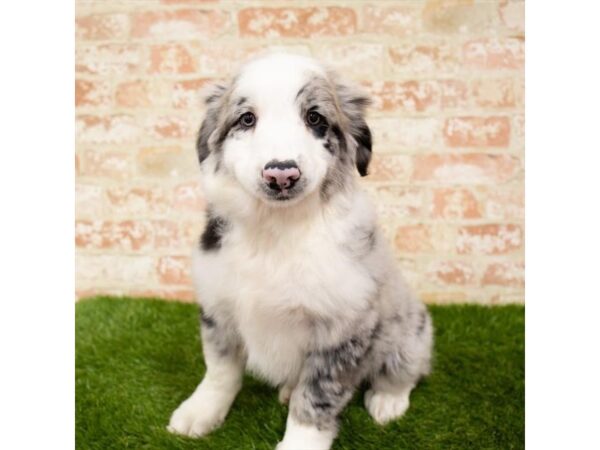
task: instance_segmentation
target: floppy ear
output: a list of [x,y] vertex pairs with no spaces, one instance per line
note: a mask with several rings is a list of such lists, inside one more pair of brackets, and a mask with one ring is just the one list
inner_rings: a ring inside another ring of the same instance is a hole
[[355,163],[359,173],[362,176],[366,176],[372,153],[372,137],[371,132],[365,120],[365,111],[371,102],[368,96],[357,88],[342,84],[337,84],[336,88],[339,101],[340,107],[347,121],[349,131],[357,144],[356,148]]
[[209,141],[210,137],[217,127],[219,114],[221,106],[221,100],[226,90],[226,86],[218,84],[210,87],[207,91],[205,101],[207,108],[206,114],[199,131],[196,144],[199,162],[201,163],[209,156],[210,150]]

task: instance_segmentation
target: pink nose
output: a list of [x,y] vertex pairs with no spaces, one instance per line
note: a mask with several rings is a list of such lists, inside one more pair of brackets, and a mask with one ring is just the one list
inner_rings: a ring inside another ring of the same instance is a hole
[[262,172],[263,179],[273,189],[281,190],[291,188],[300,177],[300,172],[295,163],[287,162],[282,163],[270,163],[266,165]]

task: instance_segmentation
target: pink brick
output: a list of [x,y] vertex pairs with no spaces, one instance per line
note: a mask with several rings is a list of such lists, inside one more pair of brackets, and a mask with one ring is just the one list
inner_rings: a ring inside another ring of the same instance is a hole
[[201,5],[213,3],[217,3],[221,0],[161,0],[161,4],[162,3],[166,5],[191,5],[189,6],[197,5]]
[[491,38],[470,41],[463,45],[463,58],[467,67],[478,69],[522,69],[524,65],[525,50],[523,39],[517,38]]
[[386,181],[405,182],[409,179],[411,171],[411,160],[410,156],[406,155],[382,154],[374,153],[368,171],[367,181]]
[[[439,291],[429,289],[421,291],[419,295],[423,302],[430,304],[453,304],[457,303],[462,304],[472,302],[472,297],[469,296],[469,291],[464,288],[460,290],[449,290],[447,286],[444,289]],[[477,296],[476,302],[485,302],[485,298],[481,296]]]
[[499,79],[486,79],[476,80],[471,83],[471,95],[473,96],[474,104],[479,107],[488,108],[510,108],[516,106],[515,91],[515,86],[512,78],[503,78]]
[[170,105],[173,86],[173,82],[163,79],[158,78],[150,80],[143,80],[137,79],[116,83],[115,101],[118,106],[129,108],[143,108],[148,109],[153,107],[157,108],[168,108]]
[[153,244],[155,249],[171,249],[182,248],[182,240],[177,222],[169,220],[156,220],[151,222],[153,234]]
[[77,73],[98,75],[103,76],[120,76],[138,73],[141,69],[144,58],[142,48],[136,45],[126,44],[101,44],[97,45],[88,45],[76,48],[75,60]]
[[441,188],[433,190],[433,201],[430,207],[432,217],[438,219],[473,219],[481,217],[480,206],[474,193],[466,188]]
[[487,225],[478,225],[463,227],[459,229],[459,234],[457,239],[456,248],[457,252],[461,254],[501,254],[513,252],[522,249],[523,245],[523,233],[522,228],[518,225],[510,224],[506,225],[491,224]]
[[265,42],[248,44],[243,46],[233,42],[224,42],[217,45],[211,45],[208,43],[189,42],[188,46],[193,56],[199,77],[208,78],[216,78],[221,79],[228,74],[235,72],[243,62],[268,51],[277,51],[308,55],[310,51],[306,45],[282,45],[279,40],[275,43],[271,43]]
[[500,15],[505,26],[511,31],[523,34],[525,30],[525,1],[521,1],[501,0],[499,8],[500,12]]
[[524,287],[525,281],[524,263],[520,261],[516,262],[510,261],[512,262],[502,262],[489,264],[486,269],[481,282],[485,285],[492,285],[514,287]]
[[390,6],[383,6],[375,5],[365,6],[363,10],[363,31],[370,33],[374,33],[379,35],[383,33],[398,36],[412,36],[418,34],[421,29],[421,10],[418,4],[407,2],[403,4]]
[[139,174],[145,177],[155,177],[163,180],[169,178],[184,179],[199,174],[199,170],[196,153],[193,148],[183,148],[177,145],[170,145],[168,146],[162,146],[144,147],[139,150],[136,159]]
[[166,139],[189,138],[194,137],[195,131],[184,117],[177,115],[157,116],[149,117],[146,122],[146,131],[151,138],[158,140]]
[[475,2],[471,0],[437,0],[426,2],[422,16],[425,30],[429,32],[445,35],[454,34],[480,34],[493,32],[499,29],[500,21],[496,2],[491,1]]
[[315,57],[331,66],[336,71],[343,74],[347,77],[356,80],[362,78],[379,78],[383,76],[383,67],[385,52],[385,45],[378,43],[352,42],[336,43],[319,44],[314,50]]
[[137,38],[182,39],[209,39],[217,37],[227,31],[231,26],[231,19],[228,11],[218,10],[184,9],[186,10],[162,11],[149,11],[132,14],[132,37]]
[[363,83],[373,97],[373,108],[384,111],[424,112],[438,110],[440,105],[440,87],[438,83],[431,81],[411,81],[403,82],[381,81]]
[[311,7],[307,8],[248,8],[240,10],[238,14],[239,30],[242,37],[299,37],[340,36],[352,34],[356,31],[356,24],[357,18],[353,9],[341,7]]
[[183,247],[189,250],[198,246],[199,241],[200,237],[204,230],[204,221],[196,219],[181,222],[181,241]]
[[524,191],[524,185],[520,183],[513,186],[507,185],[484,189],[480,190],[480,193],[483,212],[485,217],[492,220],[513,221],[520,220],[524,220],[525,216]]
[[88,184],[76,183],[75,188],[75,214],[77,218],[84,217],[95,217],[103,216],[107,209],[107,202],[105,195],[104,188],[98,185]]
[[81,176],[108,178],[115,180],[122,180],[129,179],[133,176],[134,170],[134,166],[129,154],[123,152],[113,151],[94,151],[90,150],[81,154],[81,160],[79,172]]
[[441,136],[442,126],[438,118],[432,117],[425,117],[413,118],[404,117],[400,118],[385,118],[373,119],[369,121],[375,144],[381,149],[392,150],[396,152],[404,150],[413,151],[418,149],[431,150],[437,147],[441,144]]
[[156,278],[156,263],[154,258],[146,255],[129,255],[87,254],[77,253],[75,262],[76,278],[79,290],[82,285],[86,285],[99,286],[101,282],[103,286],[119,285],[126,286],[129,292],[133,287],[133,283],[147,284],[153,282]]
[[174,208],[184,211],[197,212],[204,210],[206,206],[206,202],[199,182],[190,182],[186,183],[182,183],[175,187],[173,197],[173,204]]
[[404,73],[412,75],[417,74],[431,74],[437,76],[441,73],[454,73],[461,68],[461,49],[451,42],[440,41],[439,43],[430,44],[407,42],[407,43],[391,45],[388,50],[388,55],[390,66],[394,73]]
[[450,147],[505,147],[509,145],[510,139],[510,121],[508,117],[458,117],[445,120],[444,131],[445,143]]
[[525,116],[521,114],[512,117],[513,141],[514,147],[524,152],[525,140]]
[[93,80],[87,80],[77,79],[75,82],[75,103],[76,107],[109,107],[111,104],[111,90],[110,85],[107,81]]
[[176,108],[193,108],[198,109],[204,107],[204,99],[207,87],[214,81],[209,78],[201,78],[199,79],[187,80],[176,82],[174,84],[171,98],[172,106]]
[[76,221],[75,233],[77,247],[82,248],[104,249],[117,248],[126,251],[134,251],[148,248],[151,246],[152,234],[151,226],[146,222],[130,221],[117,222],[89,221]]
[[378,210],[378,216],[383,220],[390,219],[392,220],[406,218],[415,218],[420,215],[424,204],[424,196],[422,190],[413,188],[408,188],[400,186],[380,186],[375,189],[373,199]]
[[175,285],[189,285],[191,282],[190,276],[191,262],[189,257],[177,256],[165,256],[159,258],[157,266],[157,272],[159,280],[162,284]]
[[398,227],[396,232],[395,243],[396,250],[401,253],[418,253],[429,252],[433,250],[434,246],[432,242],[432,231],[427,225],[409,225]]
[[416,155],[413,162],[414,166],[412,181],[417,182],[429,182],[449,184],[494,184],[504,182],[514,177],[521,168],[519,158],[509,155],[474,154],[448,154]]
[[162,44],[158,45],[153,45],[150,49],[149,73],[154,74],[186,74],[193,73],[196,69],[196,62],[194,57],[188,48],[181,44]]
[[468,87],[465,81],[461,80],[455,80],[449,79],[449,80],[440,80],[441,100],[441,106],[443,110],[449,110],[469,107],[469,96]]
[[117,86],[115,97],[116,97],[116,102],[118,106],[129,107],[149,107],[151,103],[150,97],[151,87],[148,82],[136,80],[138,81],[132,81],[121,83]]
[[437,284],[446,285],[464,285],[473,284],[475,280],[475,271],[470,263],[459,261],[434,261],[427,267],[427,276]]
[[96,40],[119,39],[126,39],[128,34],[129,24],[128,15],[120,13],[114,13],[110,14],[95,14],[77,17],[75,27],[77,40]]
[[132,217],[154,214],[161,215],[169,211],[171,207],[171,200],[170,196],[166,194],[163,188],[155,187],[146,187],[114,186],[107,187],[107,199],[110,212],[114,215],[129,215]]
[[138,120],[129,115],[118,114],[106,116],[82,115],[76,118],[76,137],[78,142],[86,144],[122,144],[135,142],[139,139],[142,132]]

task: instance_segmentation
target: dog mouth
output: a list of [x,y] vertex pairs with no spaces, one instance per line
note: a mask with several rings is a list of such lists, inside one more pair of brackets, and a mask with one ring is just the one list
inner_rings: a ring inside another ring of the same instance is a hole
[[299,198],[304,190],[306,182],[302,180],[287,188],[282,188],[275,183],[261,183],[260,188],[263,198],[270,202],[283,203]]

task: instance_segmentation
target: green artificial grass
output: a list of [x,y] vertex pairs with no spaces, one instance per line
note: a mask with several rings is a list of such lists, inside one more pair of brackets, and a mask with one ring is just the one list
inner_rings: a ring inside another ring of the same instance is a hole
[[[199,340],[198,306],[194,305],[153,300],[98,298],[79,302],[76,306],[76,441],[78,449],[273,449],[283,435],[287,409],[278,403],[276,390],[248,375],[243,387],[222,427],[205,438],[196,439],[174,436],[165,429],[173,410],[192,393],[205,371]],[[364,387],[359,390],[341,416],[340,432],[333,449],[511,449],[524,447],[524,308],[520,306],[487,307],[477,306],[430,306],[437,332],[433,373],[412,392],[410,409],[401,419],[382,427],[371,419],[363,405]]]

